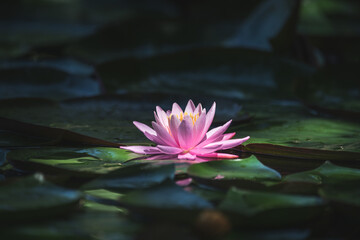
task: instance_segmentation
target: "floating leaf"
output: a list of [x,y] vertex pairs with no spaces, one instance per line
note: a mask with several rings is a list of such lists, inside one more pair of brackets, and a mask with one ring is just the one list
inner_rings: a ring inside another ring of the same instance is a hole
[[360,153],[356,152],[338,151],[322,150],[307,148],[290,147],[271,144],[254,143],[250,144],[247,144],[243,149],[258,156],[260,161],[266,165],[285,173],[303,171],[319,167],[323,163],[328,160],[332,162],[343,166],[360,168]]
[[63,188],[46,182],[41,174],[36,174],[36,175],[17,180],[11,183],[0,186],[0,221],[13,221],[41,219],[46,219],[49,217],[73,212],[74,210],[78,208],[79,202],[82,197],[80,192]]
[[265,186],[264,183],[269,181],[273,181],[275,182],[281,180],[281,175],[274,170],[265,166],[253,156],[246,159],[226,160],[216,161],[212,161],[196,164],[191,165],[188,169],[188,174],[193,178],[200,183],[210,184],[210,185],[222,187],[236,186],[240,186],[246,188],[260,188]]
[[129,193],[120,198],[120,206],[127,208],[136,213],[141,213],[149,217],[160,217],[170,220],[176,220],[189,222],[193,220],[199,210],[203,209],[212,208],[212,204],[206,200],[194,194],[187,192],[177,185],[168,183],[163,183],[165,184],[142,190],[136,190]]
[[134,235],[139,231],[140,227],[137,223],[131,221],[118,213],[106,211],[99,211],[87,211],[83,213],[72,216],[72,218],[41,222],[33,222],[26,225],[12,226],[2,229],[2,236],[8,239],[74,239],[78,240],[101,239],[108,240],[115,239],[128,240],[133,239]]
[[327,200],[329,200],[337,213],[351,217],[351,219],[356,218],[354,219],[359,219],[360,209],[360,191],[358,185],[352,186],[342,185],[340,186],[326,186],[320,189],[319,192],[320,196]]
[[231,188],[226,197],[221,203],[219,207],[222,210],[233,216],[239,224],[243,225],[262,226],[287,226],[295,224],[308,222],[319,216],[323,209],[324,205],[324,201],[318,197],[295,195],[291,195],[276,193],[249,191]]
[[[30,63],[22,63],[4,64],[0,64],[0,75],[2,76],[2,80],[0,84],[0,90],[1,98],[37,97],[38,96],[46,97],[52,99],[61,99],[75,97],[82,97],[96,95],[101,93],[100,86],[100,82],[90,76],[91,72],[84,75],[68,73],[72,70],[66,72],[68,65],[64,64],[66,66],[56,66],[56,64],[39,64],[34,66]],[[70,62],[69,65],[72,64],[77,68],[76,64]]]
[[86,189],[96,189],[100,188],[113,189],[123,189],[146,188],[163,182],[166,180],[172,180],[174,177],[175,167],[171,164],[156,165],[149,163],[145,163],[141,164],[137,164],[129,166],[113,171],[86,184],[81,188]]
[[0,132],[3,137],[10,137],[10,140],[6,139],[2,144],[3,147],[36,146],[67,145],[75,146],[80,144],[81,146],[88,145],[107,146],[118,147],[118,144],[95,138],[76,133],[70,131],[57,128],[48,127],[26,123],[18,121],[0,117],[0,121],[1,125],[0,127],[1,131]]
[[97,148],[81,149],[44,148],[40,149],[28,149],[11,151],[7,156],[10,163],[21,169],[32,171],[42,171],[45,173],[60,173],[73,176],[94,177],[114,170],[122,167],[123,162],[135,157],[137,154],[131,154],[124,150],[117,148]]
[[103,211],[122,212],[122,209],[119,208],[114,204],[123,194],[118,193],[103,189],[98,189],[94,190],[90,190],[84,191],[86,202],[85,200],[84,207],[92,210]]
[[285,177],[284,180],[286,182],[301,182],[317,184],[333,185],[336,184],[344,184],[346,185],[360,183],[360,170],[351,168],[341,167],[333,164],[327,161],[319,167],[313,170],[292,174]]

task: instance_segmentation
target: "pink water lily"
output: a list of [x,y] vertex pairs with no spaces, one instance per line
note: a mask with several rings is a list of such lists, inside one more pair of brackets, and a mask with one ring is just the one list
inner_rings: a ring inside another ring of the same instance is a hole
[[177,155],[178,159],[194,160],[198,157],[223,158],[237,158],[237,155],[222,153],[217,153],[215,151],[229,149],[239,145],[248,140],[249,136],[239,139],[231,139],[236,133],[225,133],[229,126],[232,120],[229,121],[222,126],[214,128],[208,131],[215,114],[216,104],[215,102],[207,113],[200,103],[196,108],[192,100],[189,100],[184,112],[177,103],[174,103],[171,111],[164,112],[158,105],[154,113],[156,121],[152,122],[152,128],[142,123],[134,121],[134,124],[148,139],[157,144],[157,146],[126,146],[121,148],[126,149],[139,154],[156,154]]

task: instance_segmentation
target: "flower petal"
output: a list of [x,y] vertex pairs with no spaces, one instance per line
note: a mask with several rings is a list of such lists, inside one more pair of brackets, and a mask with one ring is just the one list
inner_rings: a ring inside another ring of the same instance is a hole
[[180,153],[184,151],[183,150],[179,148],[175,147],[168,146],[158,145],[157,147],[162,153],[171,155],[175,155]]
[[164,110],[161,107],[157,106],[156,109],[157,114],[159,121],[164,127],[168,127],[168,117]]
[[166,144],[161,138],[156,135],[152,135],[147,132],[144,132],[144,135],[151,141],[157,144],[163,145],[167,145]]
[[241,144],[246,141],[250,138],[248,135],[247,137],[240,139],[234,139],[222,141],[211,143],[205,146],[206,148],[214,146],[218,146],[216,145],[220,144],[222,145],[220,149],[219,150],[227,149],[232,148]]
[[172,108],[172,109],[171,113],[177,115],[181,115],[179,114],[183,112],[181,108],[177,103],[173,103]]
[[209,154],[198,155],[196,156],[201,157],[211,158],[224,159],[231,159],[238,158],[238,156],[233,154],[221,153],[207,153]]
[[[214,102],[208,113],[206,115],[206,119],[203,130],[202,131],[200,139],[202,140],[205,136],[208,130],[212,123],[215,113],[216,107],[216,103]],[[205,108],[204,110],[206,111]],[[202,112],[201,114],[203,114]]]
[[[194,111],[195,116],[196,114],[200,114],[198,115],[202,114],[203,110],[201,103],[200,102]],[[206,110],[204,111],[205,113],[206,115]]]
[[166,143],[166,145],[175,146],[173,147],[178,147],[178,145],[172,136],[171,136],[167,130],[167,129],[155,122],[152,122],[152,125],[157,134],[158,137]]
[[228,140],[232,138],[236,133],[234,132],[230,133],[228,133],[223,135],[222,138],[222,140],[220,141]]
[[190,149],[190,153],[197,155],[202,155],[215,152],[216,151],[222,149],[222,144],[212,144],[212,145],[200,148],[195,148],[191,150]]
[[179,144],[181,148],[186,150],[192,147],[193,137],[193,126],[191,117],[187,115],[188,116],[185,116],[183,120],[180,124],[177,132],[178,136]]
[[189,113],[188,114],[192,113],[193,115],[195,108],[195,106],[192,100],[189,100],[185,109],[185,112]]
[[135,153],[142,154],[160,154],[161,152],[157,147],[145,146],[122,146],[119,148],[125,149],[131,151]]
[[196,159],[196,155],[194,155],[190,153],[186,153],[184,154],[180,154],[178,155],[178,159],[183,160],[194,160]]
[[156,133],[153,129],[146,125],[142,123],[135,121],[133,121],[133,123],[140,131],[144,133],[145,132],[147,132],[151,134],[152,135],[156,135]]
[[171,134],[178,145],[181,146],[179,145],[178,136],[178,129],[181,122],[180,121],[176,116],[172,116],[170,119],[169,124],[169,126]]
[[193,127],[193,144],[191,145],[196,146],[203,138],[202,134],[203,130],[206,120],[206,115],[204,110],[203,112],[196,121]]
[[211,130],[207,133],[206,134],[205,140],[198,145],[197,148],[200,148],[209,144],[213,142],[219,141],[219,139],[218,138],[227,130],[230,125],[232,121],[233,120],[229,120],[228,122],[223,125],[218,127]]

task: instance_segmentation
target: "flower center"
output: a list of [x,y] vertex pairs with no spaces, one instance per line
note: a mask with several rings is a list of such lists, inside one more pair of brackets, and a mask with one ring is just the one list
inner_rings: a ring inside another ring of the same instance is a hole
[[194,114],[190,113],[190,114],[186,112],[184,113],[181,112],[179,115],[175,114],[172,114],[168,117],[170,121],[172,116],[176,116],[180,121],[183,121],[184,117],[188,115],[192,120],[193,126],[199,117],[199,114]]

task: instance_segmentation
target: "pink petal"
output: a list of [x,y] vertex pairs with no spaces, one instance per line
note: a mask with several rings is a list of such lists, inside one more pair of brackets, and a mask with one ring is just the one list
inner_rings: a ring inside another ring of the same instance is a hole
[[200,138],[203,139],[208,130],[212,123],[215,113],[216,107],[216,103],[214,102],[208,113],[206,115],[206,119],[204,127]]
[[187,153],[183,154],[179,154],[178,156],[178,159],[183,160],[194,160],[196,159],[196,155],[190,154],[191,153]]
[[222,126],[215,128],[211,130],[207,133],[206,134],[206,139],[197,146],[197,148],[200,148],[209,144],[213,142],[218,141],[218,139],[227,129],[230,125],[232,120],[230,120]]
[[189,178],[185,179],[176,181],[176,183],[177,185],[182,187],[190,185],[192,181],[192,178]]
[[179,144],[182,149],[190,149],[188,148],[192,147],[193,137],[193,126],[191,117],[187,115],[188,116],[185,116],[183,120],[180,124],[177,132],[178,136]]
[[169,127],[170,127],[170,131],[177,144],[179,145],[178,136],[178,129],[181,122],[180,121],[176,116],[172,116],[170,120]]
[[168,145],[172,146],[177,147],[178,145],[173,138],[166,129],[155,122],[152,122],[152,125],[157,134],[158,137],[166,143],[166,145]]
[[135,121],[133,121],[133,123],[140,131],[144,133],[147,132],[151,134],[152,135],[156,135],[156,133],[153,129],[146,125],[142,123]]
[[189,100],[185,109],[185,113],[186,112],[190,114],[191,112],[193,115],[195,108],[195,106],[192,100]]
[[193,146],[195,146],[201,141],[203,137],[202,134],[206,119],[206,114],[204,113],[205,111],[201,114],[195,123],[193,127]]
[[164,145],[166,145],[166,143],[159,137],[155,135],[152,135],[147,132],[144,132],[144,135],[151,141],[157,144]]
[[223,135],[222,137],[222,141],[231,139],[236,133],[234,132],[232,133],[228,133]]
[[180,153],[184,151],[183,150],[179,148],[175,147],[168,146],[158,145],[157,147],[162,153],[171,155],[175,155]]
[[168,117],[167,115],[161,107],[157,106],[156,109],[157,115],[160,123],[165,127],[169,126],[168,125]]
[[157,147],[145,146],[122,146],[119,148],[125,149],[131,151],[135,153],[142,154],[157,154],[161,153],[159,149]]
[[219,145],[220,144],[223,146],[219,149],[227,149],[232,148],[241,144],[246,141],[250,138],[248,135],[247,137],[240,139],[234,139],[222,141],[211,143],[205,146],[206,148]]
[[211,158],[224,159],[231,159],[238,158],[238,156],[233,154],[221,153],[207,153],[209,154],[198,155],[196,156],[201,157]]
[[[202,108],[202,104],[201,106],[200,102],[194,111],[195,116],[196,114],[200,114],[198,115],[202,114],[203,109]],[[205,113],[206,115],[206,110],[204,111]]]
[[173,103],[172,108],[172,114],[179,115],[183,112],[181,108],[177,103]]
[[222,149],[222,144],[212,144],[212,145],[200,148],[197,148],[197,147],[191,150],[190,149],[190,153],[197,155],[202,155],[215,152],[216,151]]

